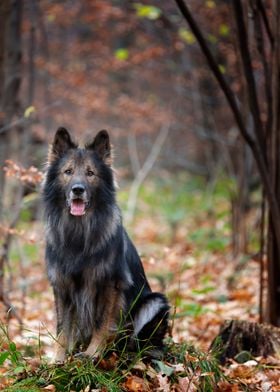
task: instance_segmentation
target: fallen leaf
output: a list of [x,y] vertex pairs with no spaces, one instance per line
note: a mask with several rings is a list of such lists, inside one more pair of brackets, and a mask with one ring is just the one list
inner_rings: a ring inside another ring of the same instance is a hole
[[233,290],[230,295],[230,299],[232,299],[242,301],[247,301],[252,299],[253,295],[252,293],[245,289],[240,289],[238,290]]
[[150,388],[148,383],[147,380],[145,380],[137,376],[134,375],[128,376],[123,386],[127,392],[146,392],[150,391]]
[[136,370],[142,372],[146,371],[147,367],[143,361],[139,361],[133,366],[133,370]]
[[98,364],[98,367],[104,370],[112,370],[116,368],[117,364],[118,357],[116,353],[114,351],[111,356],[107,359],[101,359]]
[[251,360],[244,362],[243,365],[249,367],[253,367],[258,365],[258,362],[254,360]]
[[148,365],[146,373],[146,375],[152,379],[156,378],[158,373],[156,371],[151,365]]
[[33,357],[35,358],[25,358],[32,371],[35,371],[41,364],[42,363],[40,358],[39,358]]
[[265,382],[263,383],[262,384],[262,392],[270,392],[272,389],[272,384],[269,382]]
[[256,368],[254,367],[249,367],[244,365],[240,365],[232,369],[231,374],[232,377],[237,377],[242,379],[246,379],[250,377],[255,373],[256,373]]
[[43,388],[44,392],[45,391],[55,392],[56,390],[55,385],[51,384]]
[[193,362],[197,362],[198,360],[198,358],[193,356],[188,353],[186,353],[185,358],[187,361]]
[[191,380],[187,377],[183,377],[185,378],[179,378],[178,382],[178,386],[179,386],[178,392],[183,392],[187,391],[190,392],[194,392],[198,390],[194,382],[193,381],[195,380]]
[[218,385],[218,387],[217,392],[240,392],[240,390],[237,384],[231,384],[228,382],[220,382]]
[[184,364],[178,363],[180,364],[175,364],[173,365],[174,369],[175,372],[177,373],[181,373],[186,371],[186,368]]
[[160,373],[160,374],[157,375],[157,379],[158,387],[156,390],[158,392],[169,392],[170,390],[170,384],[167,376]]
[[174,373],[174,369],[175,370],[173,366],[170,366],[163,362],[158,360],[153,360],[153,361],[157,366],[160,372],[165,375],[170,376]]

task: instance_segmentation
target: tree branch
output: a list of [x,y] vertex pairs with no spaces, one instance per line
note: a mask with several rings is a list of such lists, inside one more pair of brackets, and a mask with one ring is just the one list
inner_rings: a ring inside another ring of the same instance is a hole
[[127,206],[127,211],[125,215],[126,222],[131,222],[133,218],[135,211],[137,197],[139,189],[141,185],[145,179],[152,168],[154,164],[169,133],[170,125],[162,127],[157,137],[147,158],[145,162],[137,174],[134,180],[130,189],[128,201]]
[[217,80],[230,106],[234,116],[239,129],[247,143],[251,145],[255,144],[255,142],[249,134],[245,126],[239,109],[236,100],[232,91],[220,70],[218,65],[211,52],[201,31],[183,0],[175,0],[182,14],[189,25],[199,44],[205,56],[209,66]]
[[255,134],[264,156],[265,162],[267,161],[266,150],[266,143],[260,117],[260,112],[254,76],[249,48],[248,43],[248,38],[247,31],[245,26],[243,8],[240,0],[233,0],[232,2],[235,15],[235,19],[237,27],[237,33],[242,63],[247,86],[248,99],[250,108],[253,118],[255,130]]
[[257,0],[257,5],[260,11],[264,24],[266,30],[271,46],[273,46],[274,42],[274,38],[270,27],[266,12],[265,8],[263,4],[262,0]]
[[272,100],[271,87],[270,89],[271,83],[271,70],[268,63],[266,58],[265,47],[264,39],[262,31],[260,10],[258,6],[258,0],[250,0],[250,4],[253,11],[254,27],[255,37],[256,43],[260,58],[263,67],[266,98],[267,119],[266,124],[266,130],[265,135],[268,136],[268,134],[271,130],[272,116]]

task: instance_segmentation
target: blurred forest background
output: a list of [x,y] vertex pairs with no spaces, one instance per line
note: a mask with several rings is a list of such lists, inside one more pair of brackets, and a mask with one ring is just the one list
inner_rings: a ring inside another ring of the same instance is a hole
[[[175,310],[173,332],[176,339],[192,339],[208,346],[225,318],[236,318],[280,324],[279,257],[279,153],[279,80],[280,58],[279,2],[271,0],[230,1],[222,0],[191,0],[187,2],[199,33],[186,23],[187,16],[181,1],[160,0],[140,1],[116,0],[66,0],[14,1],[2,0],[0,6],[0,271],[0,313],[2,322],[9,323],[10,333],[18,342],[22,342],[22,334],[28,339],[35,339],[40,330],[44,349],[48,354],[49,332],[54,330],[52,296],[44,271],[44,242],[43,217],[40,189],[48,147],[58,126],[67,127],[79,141],[90,140],[100,128],[109,130],[115,151],[115,167],[120,188],[118,196],[126,225],[141,254],[152,286],[166,292]],[[203,41],[215,61],[214,66],[201,49],[200,31],[204,35]],[[24,325],[23,333],[18,332],[18,324]]]

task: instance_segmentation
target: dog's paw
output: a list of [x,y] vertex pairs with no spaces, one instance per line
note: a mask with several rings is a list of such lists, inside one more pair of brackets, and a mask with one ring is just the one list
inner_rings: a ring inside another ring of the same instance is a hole
[[90,359],[95,363],[97,363],[99,358],[99,355],[97,353],[93,355],[92,354],[85,351],[86,352],[79,352],[74,355],[74,358],[77,359],[83,360],[84,359]]
[[66,360],[66,356],[64,355],[55,355],[51,358],[50,363],[52,365],[60,365],[64,364],[64,363]]
[[84,352],[77,352],[79,353],[75,353],[74,356],[75,359],[81,359],[88,358],[88,355]]

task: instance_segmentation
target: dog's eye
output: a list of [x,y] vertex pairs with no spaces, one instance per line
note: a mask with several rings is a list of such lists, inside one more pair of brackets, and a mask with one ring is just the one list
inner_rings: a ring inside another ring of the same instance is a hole
[[66,169],[64,172],[64,174],[69,175],[70,175],[74,172],[73,171],[72,169]]
[[92,170],[88,170],[86,174],[88,174],[86,175],[90,177],[95,175],[95,174]]

